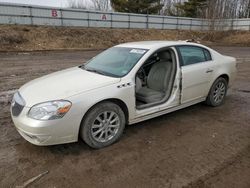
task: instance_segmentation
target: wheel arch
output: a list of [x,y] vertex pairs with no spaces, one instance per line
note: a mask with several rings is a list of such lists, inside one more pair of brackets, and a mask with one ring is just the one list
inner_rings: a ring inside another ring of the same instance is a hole
[[224,73],[220,74],[218,75],[220,76],[214,77],[216,78],[212,80],[214,81],[210,82],[210,86],[206,96],[208,96],[209,93],[211,88],[215,81],[219,78],[224,78],[227,82],[229,85],[229,80],[230,78],[228,74]]
[[129,113],[128,108],[125,102],[120,99],[114,98],[107,98],[109,99],[105,99],[98,102],[92,105],[86,112],[83,116],[81,121],[81,125],[82,123],[84,120],[84,119],[86,116],[93,108],[101,103],[107,102],[111,102],[117,104],[122,110],[124,112],[126,124],[128,123],[129,117]]
[[225,74],[222,74],[215,79],[216,80],[221,77],[225,79],[227,82],[228,84],[229,82],[229,75],[224,73]]
[[228,84],[230,79],[230,78],[228,74],[226,73],[220,73],[218,74],[214,77],[210,83],[210,88],[211,88],[214,82],[219,78],[224,78],[227,82]]
[[116,104],[121,108],[124,113],[125,117],[125,121],[127,125],[129,118],[129,113],[128,108],[125,102],[120,99],[114,98],[109,98],[111,99],[106,99],[98,103],[105,102],[112,102]]

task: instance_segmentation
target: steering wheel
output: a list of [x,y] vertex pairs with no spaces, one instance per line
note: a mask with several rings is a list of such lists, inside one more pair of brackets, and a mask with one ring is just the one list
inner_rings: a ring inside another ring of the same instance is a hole
[[137,72],[138,79],[139,77],[145,84],[146,82],[146,73],[144,69],[142,68],[138,70],[140,71]]

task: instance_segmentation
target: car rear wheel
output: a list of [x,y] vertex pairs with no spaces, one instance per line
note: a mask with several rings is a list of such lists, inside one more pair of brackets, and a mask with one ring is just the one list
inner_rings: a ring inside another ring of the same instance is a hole
[[217,79],[216,80],[213,84],[210,90],[206,100],[206,104],[214,107],[223,104],[224,101],[226,96],[228,83],[227,84],[227,80],[221,77]]
[[105,147],[110,145],[117,141],[121,136],[123,132],[125,125],[125,117],[124,113],[121,108],[117,105],[113,103],[109,102],[105,102],[97,105],[90,110],[87,114],[82,123],[80,133],[81,138],[91,147],[96,149]]

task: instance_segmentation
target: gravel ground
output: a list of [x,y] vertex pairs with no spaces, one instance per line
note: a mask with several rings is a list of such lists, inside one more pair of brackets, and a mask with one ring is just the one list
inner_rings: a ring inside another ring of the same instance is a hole
[[217,108],[213,108],[200,104],[134,125],[126,127],[125,132],[120,142],[100,150],[89,149],[82,141],[76,143],[45,147],[34,146],[24,140],[16,131],[10,117],[9,108],[9,101],[14,91],[27,81],[51,72],[80,64],[95,55],[99,51],[52,52],[26,53],[0,53],[0,104],[1,108],[0,115],[0,187],[13,187],[21,185],[29,179],[46,171],[50,172],[31,184],[30,187],[150,187],[215,187],[226,188],[230,187],[241,188],[250,188],[250,52],[250,48],[244,47],[213,47],[222,53],[237,57],[238,61],[238,76],[226,99],[225,104]]

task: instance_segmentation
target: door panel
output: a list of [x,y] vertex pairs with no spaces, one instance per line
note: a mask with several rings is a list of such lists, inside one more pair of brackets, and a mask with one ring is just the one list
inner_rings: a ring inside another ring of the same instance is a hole
[[213,75],[214,63],[213,61],[206,61],[208,62],[203,62],[190,65],[186,66],[182,66],[181,70],[182,72],[182,96],[181,103],[183,103],[191,101],[199,98],[206,97],[207,94],[209,89],[209,83]]
[[204,97],[205,97],[208,91],[209,83],[213,74],[214,64],[212,60],[210,52],[206,49],[202,47],[198,46],[190,45],[183,45],[177,47],[181,63],[182,80],[181,85],[182,83],[181,103],[185,103],[190,101]]

